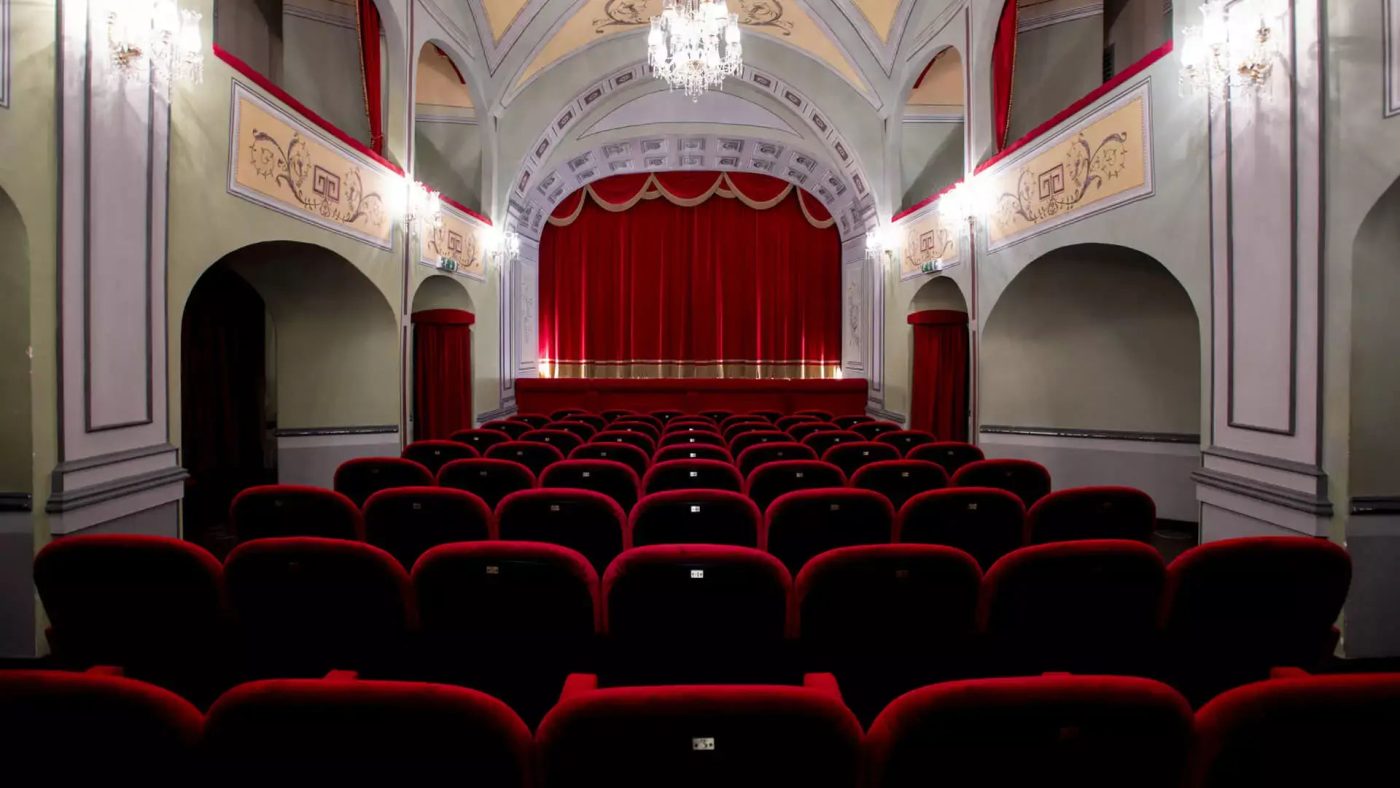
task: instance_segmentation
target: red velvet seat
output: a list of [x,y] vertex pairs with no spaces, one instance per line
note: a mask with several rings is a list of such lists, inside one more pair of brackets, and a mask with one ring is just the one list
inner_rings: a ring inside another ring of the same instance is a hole
[[572,416],[580,415],[588,413],[586,409],[579,407],[568,407],[554,410],[550,413],[550,417],[551,421],[556,422],[567,419]]
[[761,544],[795,574],[814,556],[829,550],[846,546],[890,543],[896,513],[887,498],[872,491],[847,488],[800,489],[780,495],[766,508],[765,527]]
[[1144,675],[1158,650],[1157,623],[1166,571],[1158,551],[1142,543],[1120,540],[1085,540],[1021,548],[1000,559],[986,572],[979,607],[979,625],[986,634],[994,661],[1017,674],[1050,671]]
[[743,479],[732,463],[713,460],[698,460],[681,460],[657,463],[648,472],[643,482],[644,493],[649,494],[673,490],[711,489],[741,492],[743,488]]
[[434,474],[426,467],[414,461],[393,457],[363,457],[345,461],[337,469],[334,475],[334,489],[347,497],[357,506],[362,506],[369,496],[380,490],[411,486],[432,486],[436,484]]
[[373,673],[394,669],[415,619],[408,573],[389,553],[367,544],[338,540],[296,537],[252,541],[236,547],[225,560],[225,586],[247,653],[249,672],[256,676],[319,676],[332,669],[363,670]]
[[629,550],[610,563],[603,577],[604,631],[609,642],[611,671],[614,683],[647,684],[698,681],[763,681],[770,676],[786,636],[792,576],[772,556],[755,549],[732,545],[650,545]]
[[599,431],[592,426],[582,421],[555,421],[546,425],[544,429],[562,431],[571,433],[585,443],[590,440]]
[[568,460],[549,466],[540,477],[540,488],[561,488],[589,490],[603,494],[615,501],[625,512],[629,512],[641,495],[641,482],[635,471],[624,463],[610,460]]
[[451,440],[474,447],[482,456],[491,446],[514,439],[508,433],[492,429],[459,430],[451,436]]
[[864,438],[857,433],[843,430],[824,430],[811,433],[805,436],[801,441],[804,445],[810,446],[821,457],[828,449],[846,443],[859,443],[864,442]]
[[1223,689],[1266,677],[1271,668],[1284,666],[1311,669],[1332,651],[1337,639],[1333,627],[1345,600],[1351,577],[1351,560],[1344,548],[1325,540],[1300,537],[1256,537],[1211,542],[1184,552],[1168,566],[1163,627],[1171,679],[1198,703]]
[[634,417],[624,417],[609,423],[608,432],[632,432],[644,434],[654,441],[660,441],[663,429],[651,423],[639,420]]
[[759,443],[744,449],[738,456],[736,464],[742,476],[746,478],[757,468],[767,463],[788,460],[818,460],[818,456],[813,448],[788,440]]
[[556,699],[567,673],[592,668],[592,645],[601,614],[598,573],[583,555],[569,548],[544,543],[495,541],[444,545],[426,552],[413,568],[412,581],[418,600],[424,649],[423,669],[434,678],[482,689],[507,701],[528,721],[535,723]]
[[845,700],[866,723],[894,697],[919,686],[962,673],[971,655],[976,635],[976,608],[982,572],[972,557],[961,551],[941,546],[883,544],[837,548],[810,559],[797,576],[794,606],[798,616],[797,626],[808,665],[837,674]]
[[1014,494],[999,489],[966,487],[928,491],[914,495],[900,508],[895,535],[896,542],[946,545],[966,551],[976,559],[985,571],[999,559],[1024,544],[1024,506]]
[[450,440],[421,440],[409,444],[401,451],[401,458],[419,463],[435,475],[441,467],[451,460],[475,458],[481,456],[477,449],[459,442]]
[[553,420],[550,416],[542,413],[519,413],[508,418],[508,421],[513,421],[527,424],[533,429],[541,429],[548,423]]
[[1155,504],[1150,496],[1135,488],[1115,486],[1101,486],[1066,489],[1050,493],[1037,501],[1027,512],[1027,543],[1035,544],[1086,539],[1127,539],[1149,543],[1156,523]]
[[723,447],[698,444],[685,444],[665,447],[658,449],[653,459],[657,463],[679,460],[712,460],[733,464],[734,460],[728,449]]
[[816,422],[824,421],[815,416],[805,415],[788,415],[778,418],[774,423],[777,429],[785,432],[793,426],[801,423]]
[[535,488],[537,484],[536,476],[526,465],[510,460],[491,458],[456,461],[445,466],[438,474],[438,485],[465,491],[478,495],[493,511],[502,499],[513,492]]
[[835,696],[803,687],[722,686],[617,687],[567,695],[542,723],[535,738],[541,764],[540,788],[658,788],[773,788],[778,785],[808,788],[855,788],[859,781],[861,732],[859,724]]
[[884,421],[870,421],[858,423],[849,429],[860,434],[868,440],[873,440],[879,435],[891,432],[902,431],[901,426],[892,422]]
[[366,540],[394,556],[406,569],[410,569],[421,554],[439,544],[494,539],[496,529],[493,511],[478,495],[448,487],[418,487],[386,490],[373,494],[364,506]]
[[1050,473],[1040,464],[1032,461],[1015,459],[992,459],[968,464],[953,475],[952,485],[956,487],[983,487],[1003,489],[1017,495],[1028,509],[1037,501],[1049,493],[1051,488]]
[[743,421],[732,424],[724,429],[724,438],[727,443],[732,441],[738,436],[746,433],[757,432],[769,432],[774,431],[773,424],[767,421],[755,419],[750,421]]
[[763,444],[774,443],[798,443],[791,436],[784,432],[773,430],[768,431],[759,431],[742,433],[734,437],[729,443],[730,452],[736,457],[740,457],[749,448]]
[[507,434],[511,440],[518,440],[520,436],[535,428],[525,422],[510,420],[495,420],[487,422],[482,425],[482,429],[501,432]]
[[749,413],[740,413],[728,417],[722,420],[718,425],[722,432],[737,424],[750,423],[756,423],[768,425],[771,429],[772,421],[764,417]]
[[298,485],[262,485],[245,489],[236,496],[230,506],[230,522],[237,537],[242,541],[270,537],[293,536],[315,536],[356,540],[363,538],[363,525],[359,507],[344,494],[322,488]]
[[852,429],[855,425],[875,421],[873,417],[863,414],[850,414],[846,415],[837,416],[829,420],[836,424],[840,429],[847,430]]
[[698,432],[716,434],[720,434],[720,428],[707,419],[694,419],[687,418],[674,420],[666,425],[663,431],[663,437],[679,433],[691,433]]
[[659,420],[663,426],[667,424],[672,420],[680,417],[684,415],[683,411],[676,409],[664,409],[651,411],[649,415]]
[[1185,769],[1192,736],[1191,708],[1179,694],[1162,683],[1140,678],[1100,676],[1041,676],[946,682],[917,689],[895,700],[877,718],[866,736],[867,784],[870,788],[913,788],[931,785],[966,786],[1077,786],[1083,788],[1179,788]]
[[77,535],[55,539],[38,552],[33,565],[34,582],[49,622],[48,638],[57,664],[77,668],[104,665],[124,666],[129,676],[146,679],[191,696],[216,691],[218,682],[226,677],[227,618],[223,600],[223,570],[216,558],[198,546],[172,538],[130,535]]
[[811,416],[823,421],[831,422],[834,417],[830,411],[818,409],[805,409],[796,411],[792,414],[798,416]]
[[205,727],[206,748],[211,776],[224,786],[243,786],[265,784],[358,786],[435,785],[453,777],[483,788],[526,788],[530,783],[530,733],[524,722],[503,702],[476,690],[440,684],[389,681],[278,679],[246,683],[228,692],[211,707]]
[[783,412],[776,410],[767,410],[762,409],[751,411],[752,415],[759,416],[773,423],[784,416]]
[[807,489],[844,487],[847,479],[837,466],[815,460],[782,460],[763,464],[748,475],[744,492],[765,512],[770,504],[780,496],[787,493]]
[[1194,788],[1235,788],[1242,785],[1287,788],[1378,784],[1389,780],[1381,775],[1394,774],[1394,745],[1400,738],[1400,673],[1314,676],[1300,675],[1247,685],[1227,692],[1208,703],[1196,713],[1197,743],[1190,784]]
[[579,489],[537,489],[513,493],[502,500],[496,511],[500,538],[505,540],[545,542],[571,548],[584,555],[599,572],[605,569],[609,562],[624,549],[624,535],[627,515],[615,500],[601,493]]
[[721,447],[728,447],[728,442],[721,436],[712,432],[687,431],[685,432],[674,432],[667,435],[660,440],[658,447],[663,448],[678,445],[709,445]]
[[702,410],[699,415],[709,419],[717,424],[721,423],[725,418],[735,415],[733,411],[720,409]]
[[206,775],[197,763],[204,717],[195,706],[170,691],[130,678],[46,670],[0,670],[0,729],[11,766],[10,785],[94,786],[122,785],[172,788],[200,784]]
[[985,459],[983,452],[979,447],[968,443],[942,441],[915,446],[907,454],[907,459],[922,460],[933,462],[941,466],[950,477],[964,466]]
[[537,478],[549,466],[564,459],[564,454],[559,446],[542,442],[528,441],[513,441],[493,446],[487,451],[486,458],[511,461],[527,467]]
[[618,431],[609,430],[598,433],[590,443],[624,443],[637,447],[649,456],[653,455],[656,450],[656,441],[647,434],[636,431]]
[[938,442],[938,437],[927,431],[910,430],[883,431],[873,438],[876,442],[887,443],[899,449],[902,454],[906,456],[917,446],[930,444]]
[[605,443],[587,443],[571,451],[567,459],[574,460],[606,460],[620,462],[628,466],[641,478],[651,466],[651,460],[648,454],[642,449],[626,443]]
[[[897,512],[909,498],[922,492],[946,487],[947,477],[940,467],[928,462],[909,460],[890,459],[876,461],[859,467],[851,476],[850,483],[852,487],[872,490],[886,496]],[[848,444],[832,451],[849,451],[851,446],[865,447],[870,445],[872,455],[881,451],[899,453],[896,448],[887,444],[866,442],[857,444]]]
[[533,442],[544,443],[557,448],[562,456],[567,456],[572,450],[585,443],[585,439],[569,431],[540,429],[527,432],[519,438],[520,442]]
[[[620,417],[612,422],[615,424],[621,423],[634,424],[645,424],[653,428],[659,436],[665,425],[662,420],[649,414],[637,413]],[[613,430],[617,427],[611,427]]]
[[574,414],[563,420],[568,421],[576,421],[587,424],[600,432],[607,428],[608,420],[600,415],[587,413],[581,414]]
[[807,421],[792,425],[786,431],[791,438],[796,441],[801,442],[809,435],[819,432],[832,431],[839,431],[839,429],[834,423],[827,421]]
[[604,409],[600,415],[610,423],[620,418],[631,416],[639,415],[638,412],[628,409]]
[[674,490],[646,495],[633,510],[630,519],[630,544],[637,547],[655,544],[722,544],[754,548],[758,546],[762,517],[755,504],[747,497],[739,493],[720,490]]

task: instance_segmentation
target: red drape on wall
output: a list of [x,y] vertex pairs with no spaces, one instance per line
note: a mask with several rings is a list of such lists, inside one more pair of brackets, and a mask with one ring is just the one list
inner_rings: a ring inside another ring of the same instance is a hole
[[415,439],[446,439],[454,432],[472,427],[471,327],[475,316],[463,310],[439,309],[413,313],[414,335],[414,369]]
[[909,315],[908,321],[913,327],[913,386],[910,418],[913,429],[930,431],[944,440],[967,441],[969,345],[968,318],[966,313],[948,310],[929,310]]
[[689,172],[607,178],[587,187],[588,195],[568,198],[559,206],[542,236],[540,256],[539,347],[542,374],[558,377],[666,377],[805,378],[833,376],[840,366],[840,240],[827,215],[811,216],[821,205],[778,179],[752,175],[742,178]]
[[995,145],[998,152],[1007,145],[1010,126],[1010,117],[1013,98],[1013,84],[1017,44],[1017,0],[1006,0],[999,22],[992,53],[992,76]]
[[374,0],[357,0],[357,22],[360,44],[363,90],[371,137],[369,146],[377,153],[384,154],[384,138],[382,100],[382,71],[380,45],[381,22]]

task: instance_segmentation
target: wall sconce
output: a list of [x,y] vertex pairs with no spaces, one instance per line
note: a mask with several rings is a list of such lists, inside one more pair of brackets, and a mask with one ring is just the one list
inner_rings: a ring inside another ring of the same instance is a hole
[[1203,91],[1216,100],[1227,101],[1235,90],[1261,94],[1271,77],[1278,52],[1277,35],[1262,13],[1251,13],[1244,3],[1236,3],[1232,8],[1228,0],[1207,0],[1200,8],[1203,20],[1201,25],[1183,29],[1184,44],[1182,49],[1180,80],[1182,87],[1192,92]]
[[200,28],[202,16],[199,12],[179,9],[177,0],[158,0],[143,2],[135,0],[105,0],[107,24],[107,45],[110,58],[118,75],[124,79],[147,79],[153,72],[159,82],[167,86],[177,79],[199,85],[203,77],[203,46]]
[[407,226],[412,227],[417,221],[421,219],[427,222],[427,227],[436,227],[441,220],[441,202],[440,193],[433,190],[421,182],[406,180],[407,193],[407,206],[403,213],[403,217]]
[[487,240],[487,247],[488,253],[492,259],[499,263],[509,263],[514,261],[518,258],[520,250],[520,242],[518,234],[511,230],[501,230],[493,227],[489,232]]
[[877,260],[882,254],[886,256],[886,261],[892,264],[895,256],[893,248],[891,248],[892,232],[887,226],[878,225],[867,230],[865,238],[867,262]]

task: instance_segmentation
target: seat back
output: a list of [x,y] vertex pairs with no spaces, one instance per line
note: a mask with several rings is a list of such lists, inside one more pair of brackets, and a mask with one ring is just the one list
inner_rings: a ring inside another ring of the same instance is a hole
[[1027,509],[1051,491],[1051,476],[1044,466],[1032,461],[1016,459],[993,459],[974,462],[964,466],[952,476],[952,485],[956,487],[985,487],[1003,489],[1018,495]]
[[335,669],[381,670],[397,661],[414,616],[407,572],[391,555],[371,545],[340,540],[297,537],[249,541],[232,550],[225,562],[225,585],[229,602],[238,621],[252,675],[313,676]]
[[649,494],[671,490],[710,489],[742,492],[743,480],[734,464],[722,461],[697,459],[662,462],[655,465],[648,471],[643,483],[645,493]]
[[846,484],[845,476],[838,467],[816,460],[780,460],[759,465],[748,475],[745,486],[745,492],[765,514],[770,505],[781,495],[799,490],[842,487]]
[[892,445],[899,449],[902,455],[907,455],[914,447],[938,442],[938,438],[930,432],[914,430],[884,431],[876,435],[873,440]]
[[633,511],[630,520],[630,544],[635,547],[657,544],[718,544],[758,548],[762,517],[752,500],[740,493],[721,490],[680,489],[647,494]]
[[820,409],[804,409],[795,411],[793,415],[804,416],[811,416],[823,421],[830,422],[833,418],[832,412]]
[[585,414],[589,411],[580,407],[567,407],[553,410],[549,415],[552,421],[556,422],[564,420],[572,416]]
[[546,425],[544,429],[569,432],[573,434],[585,443],[590,440],[599,431],[591,425],[581,421],[563,420],[565,421],[553,421]]
[[485,540],[494,538],[496,529],[493,511],[480,497],[472,493],[448,487],[417,487],[386,490],[373,494],[364,506],[366,540],[393,556],[407,569],[411,569],[417,559],[430,548],[442,544]]
[[248,683],[230,690],[211,707],[206,725],[206,746],[211,770],[224,785],[286,784],[323,785],[431,785],[452,774],[482,788],[525,788],[529,785],[530,735],[525,723],[504,703],[484,693],[462,687],[414,682],[277,679]]
[[512,492],[534,488],[538,485],[535,475],[526,465],[510,460],[490,458],[454,461],[443,468],[438,475],[438,485],[466,491],[476,495],[493,511],[502,499]]
[[1256,683],[1229,691],[1206,704],[1196,715],[1197,742],[1190,785],[1205,788],[1266,786],[1368,785],[1394,770],[1394,744],[1400,737],[1400,675],[1389,673],[1297,677]]
[[511,435],[498,429],[476,429],[462,430],[452,434],[451,440],[468,445],[477,450],[480,455],[484,455],[487,449],[494,445],[508,441],[513,439]]
[[834,417],[830,420],[844,430],[848,430],[857,424],[876,421],[874,418],[864,414],[848,414]]
[[815,416],[807,415],[787,415],[781,417],[774,422],[777,429],[785,432],[794,425],[806,422],[820,422],[824,420]]
[[972,555],[986,571],[999,559],[1024,544],[1024,506],[1018,497],[1004,490],[989,488],[964,487],[929,491],[914,495],[900,508],[894,540],[903,543],[939,544],[958,548]]
[[645,474],[651,465],[651,459],[645,451],[636,446],[624,443],[601,442],[599,443],[588,443],[574,449],[567,457],[572,460],[607,460],[623,463],[633,470],[639,478]]
[[593,427],[596,431],[600,432],[606,429],[609,420],[600,415],[587,413],[575,414],[562,419],[566,421],[576,421],[587,424]]
[[1050,493],[1037,501],[1027,513],[1027,542],[1033,544],[1088,539],[1126,539],[1149,543],[1156,523],[1155,504],[1150,496],[1138,489],[1118,486],[1100,486],[1066,489]]
[[723,436],[711,432],[688,431],[684,432],[673,432],[663,437],[658,445],[660,448],[679,445],[709,445],[721,447],[727,447],[728,443]]
[[762,417],[770,422],[775,423],[785,415],[782,412],[777,410],[760,409],[751,411],[751,415]]
[[638,412],[628,409],[604,409],[600,415],[610,423],[621,418],[639,415]]
[[641,483],[636,473],[628,466],[620,462],[609,460],[565,460],[546,469],[540,479],[540,488],[565,488],[591,490],[607,496],[617,503],[624,512],[630,512],[641,494]]
[[874,440],[878,435],[902,430],[900,425],[886,421],[869,421],[858,423],[849,429],[860,434],[867,440]]
[[426,467],[414,461],[395,457],[363,457],[345,461],[337,469],[334,475],[334,489],[349,498],[357,507],[361,507],[370,495],[381,490],[398,487],[421,486],[432,486],[436,483],[433,473]]
[[731,427],[738,424],[747,423],[755,423],[771,425],[772,421],[764,417],[749,413],[741,413],[725,418],[719,424],[721,431],[726,431]]
[[616,688],[583,693],[562,703],[548,714],[538,729],[536,740],[541,765],[540,788],[654,788],[662,784],[671,788],[771,788],[775,786],[801,786],[805,788],[854,788],[859,780],[861,726],[836,697],[802,688],[771,686],[676,686]]
[[663,436],[669,435],[679,432],[704,432],[720,434],[721,429],[710,420],[697,417],[681,417],[668,422],[663,431]]
[[855,545],[890,543],[896,513],[887,498],[872,491],[847,488],[800,489],[777,497],[766,510],[764,536],[762,540],[766,550],[781,561],[795,574],[813,557],[828,550]]
[[[899,460],[898,450],[889,445],[862,440],[857,435],[857,439],[838,443],[827,448],[821,455],[822,460],[841,468],[848,478],[852,478],[862,467],[877,462]],[[815,439],[824,433],[818,433],[807,438],[806,445],[812,446]]]
[[809,434],[802,439],[802,443],[811,447],[820,456],[833,447],[843,444],[864,442],[864,438],[857,433],[844,430],[824,430]]
[[519,440],[525,442],[535,442],[544,443],[554,447],[559,450],[561,456],[566,456],[574,449],[583,444],[586,440],[571,432],[563,430],[537,429],[523,434]]
[[363,524],[359,507],[344,494],[322,488],[298,485],[262,485],[245,489],[236,496],[230,506],[230,521],[236,535],[242,541],[271,537],[294,536],[316,536],[330,538],[363,539]]
[[654,441],[659,441],[662,433],[661,427],[646,421],[641,420],[640,417],[625,417],[614,421],[608,426],[608,430],[614,432],[638,432],[646,435]]
[[570,548],[584,555],[599,573],[624,549],[625,513],[615,500],[598,492],[580,489],[538,489],[513,493],[502,500],[496,511],[500,537],[505,540],[546,542]]
[[710,410],[704,410],[700,411],[699,415],[709,419],[716,424],[721,423],[726,418],[735,415],[733,411],[720,409],[712,409]]
[[750,417],[736,423],[732,423],[724,429],[724,438],[726,443],[730,443],[739,435],[751,432],[765,432],[774,431],[774,426],[770,421]]
[[[947,476],[940,467],[926,461],[897,460],[882,460],[861,466],[851,478],[851,486],[876,491],[886,496],[897,511],[911,498],[920,493],[945,487],[948,481]],[[863,446],[868,445],[881,446],[886,450],[898,453],[896,447],[871,442],[859,444],[847,444]]]
[[649,415],[661,422],[663,426],[667,424],[672,420],[684,415],[683,411],[676,409],[663,409],[651,411]]
[[809,435],[819,432],[836,431],[840,431],[838,427],[833,423],[828,421],[805,421],[790,426],[786,431],[792,440],[800,442]]
[[511,440],[518,440],[521,435],[534,429],[531,425],[525,422],[510,420],[493,420],[483,424],[482,429],[501,432],[507,434]]
[[409,444],[401,451],[402,458],[416,462],[428,469],[434,475],[448,462],[459,459],[467,459],[479,457],[480,453],[476,448],[454,440],[421,440]]
[[719,461],[733,464],[733,457],[727,448],[716,446],[697,444],[686,444],[665,447],[658,449],[653,459],[657,463],[679,460],[695,460],[699,459]]
[[1106,676],[1040,676],[947,682],[914,690],[891,703],[873,723],[865,740],[869,788],[912,788],[934,784],[1006,786],[1023,785],[1082,786],[1086,788],[1175,788],[1181,784],[1191,741],[1191,711],[1185,700],[1170,687],[1148,679]]
[[541,429],[546,424],[553,420],[550,416],[542,413],[520,413],[510,417],[508,420],[527,424],[533,429]]
[[665,425],[663,421],[659,418],[650,414],[638,413],[634,413],[630,415],[620,417],[614,421],[620,422],[633,423],[645,423],[655,428],[659,434],[662,429]]
[[1017,672],[1063,671],[1081,673],[1142,674],[1157,649],[1156,629],[1166,571],[1158,551],[1142,543],[1120,540],[1088,540],[1025,547],[998,560],[987,572],[979,605],[979,624],[987,634],[997,662]]
[[940,441],[915,446],[907,454],[907,459],[923,460],[933,462],[941,466],[950,477],[965,465],[985,459],[983,451],[975,445],[959,442]]
[[527,468],[538,478],[548,466],[564,460],[564,454],[559,447],[548,443],[521,440],[507,442],[490,447],[487,451],[486,457],[490,459],[507,460],[520,464]]
[[89,785],[138,785],[165,788],[198,784],[202,778],[196,761],[204,719],[197,708],[172,692],[130,678],[44,670],[0,670],[0,731],[4,735],[5,751],[25,764],[16,763],[14,784]]
[[644,432],[621,430],[615,431],[610,429],[599,433],[592,439],[591,443],[622,443],[634,446],[640,449],[648,456],[654,455],[656,448],[656,440]]
[[790,435],[785,432],[773,430],[739,433],[729,443],[730,452],[736,457],[741,456],[746,450],[755,446],[772,443],[798,443]]

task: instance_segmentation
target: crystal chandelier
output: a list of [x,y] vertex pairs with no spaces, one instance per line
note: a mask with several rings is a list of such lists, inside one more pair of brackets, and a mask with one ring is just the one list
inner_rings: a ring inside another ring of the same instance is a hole
[[153,72],[158,81],[166,85],[177,79],[199,84],[203,77],[203,48],[200,26],[202,16],[199,12],[179,9],[177,0],[156,0],[149,2],[107,0],[108,45],[112,62],[121,77],[143,79]]
[[651,29],[648,39],[649,64],[655,75],[667,81],[672,89],[681,88],[689,98],[696,100],[709,89],[721,87],[725,77],[738,74],[742,66],[742,54],[738,16],[729,12],[725,0],[667,0],[661,14],[651,20]]
[[1248,14],[1239,2],[1232,9],[1226,0],[1209,0],[1200,7],[1203,19],[1201,26],[1185,28],[1181,64],[1181,84],[1192,91],[1201,91],[1220,101],[1228,100],[1232,93],[1239,91],[1262,93],[1272,74],[1277,53],[1276,35],[1262,14]]

